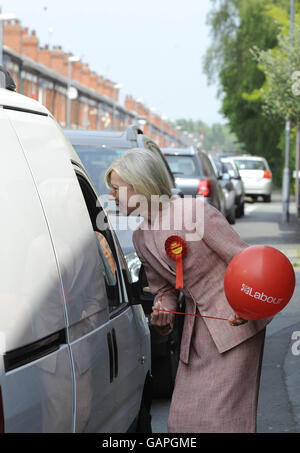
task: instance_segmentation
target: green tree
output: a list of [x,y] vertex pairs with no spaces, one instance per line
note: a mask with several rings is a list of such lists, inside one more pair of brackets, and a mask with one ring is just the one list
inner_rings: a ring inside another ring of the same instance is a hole
[[260,90],[255,91],[249,95],[245,94],[245,98],[251,99],[260,97],[264,103],[264,111],[267,117],[274,118],[278,118],[284,121],[288,118],[293,126],[291,137],[290,168],[295,169],[296,153],[296,148],[295,144],[296,138],[296,134],[300,135],[300,55],[299,51],[300,45],[300,17],[296,16],[296,24],[293,35],[293,41],[291,42],[289,30],[286,26],[286,15],[284,11],[279,15],[281,11],[277,11],[278,15],[281,19],[282,29],[278,39],[278,47],[266,51],[255,47],[252,51],[254,59],[258,62],[259,66],[264,72],[267,80]]
[[251,100],[256,97],[260,97],[264,104],[263,108],[267,116],[284,120],[288,117],[295,126],[299,126],[300,118],[300,54],[299,50],[300,46],[300,26],[298,25],[295,29],[293,44],[290,43],[290,37],[283,32],[279,37],[277,47],[266,51],[255,47],[252,50],[252,54],[255,60],[259,63],[259,67],[264,71],[266,78],[265,84],[258,90],[250,95],[245,94],[244,98]]
[[208,18],[212,35],[212,44],[205,55],[204,68],[210,81],[219,80],[220,88],[219,92],[223,94],[222,103],[222,111],[228,119],[231,130],[236,134],[238,141],[244,143],[247,152],[266,157],[273,171],[275,183],[280,184],[283,164],[283,151],[280,146],[281,136],[284,130],[284,123],[281,118],[266,117],[263,110],[264,103],[261,96],[247,98],[244,93],[252,93],[259,89],[265,84],[266,78],[264,72],[253,58],[249,50],[255,47],[264,50],[276,47],[278,43],[277,37],[282,27],[269,12],[268,7],[276,5],[288,11],[289,0],[283,0],[217,0],[213,0],[214,7]]

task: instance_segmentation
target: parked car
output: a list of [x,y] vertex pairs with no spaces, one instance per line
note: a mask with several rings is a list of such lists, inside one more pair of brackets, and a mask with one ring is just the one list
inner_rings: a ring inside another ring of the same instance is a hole
[[[150,149],[160,156],[170,177],[173,194],[181,195],[181,190],[176,187],[174,177],[158,146],[146,136],[135,126],[129,126],[124,132],[83,131],[65,130],[65,134],[78,154],[93,182],[97,193],[108,207],[109,218],[114,227],[124,254],[127,265],[134,283],[140,282],[142,295],[141,302],[149,322],[154,298],[148,291],[143,289],[148,287],[146,275],[143,267],[136,253],[132,240],[132,233],[142,219],[138,217],[128,217],[121,215],[114,203],[107,200],[109,191],[104,182],[104,175],[109,166],[116,158],[129,149],[137,147]],[[182,329],[182,320],[176,320],[173,332],[167,336],[160,335],[154,327],[150,325],[152,358],[153,397],[170,397],[173,390],[179,358],[179,353]],[[184,303],[180,298],[179,303],[182,308]]]
[[221,160],[224,165],[226,170],[230,177],[233,184],[235,191],[236,218],[241,218],[244,214],[245,194],[244,184],[241,177],[237,166],[233,159],[229,158],[222,158]]
[[[211,155],[211,157],[215,163],[218,163],[218,171],[222,174],[228,174],[231,180],[235,193],[235,217],[239,218],[244,215],[245,192],[244,188],[244,184],[242,180],[235,162],[229,154],[223,154],[217,153],[219,154]],[[229,178],[226,175],[224,179]],[[233,189],[230,186],[229,189]]]
[[219,210],[225,215],[225,201],[222,189],[217,179],[215,171],[209,158],[204,152],[198,151],[193,147],[189,147],[187,148],[162,148],[162,151],[175,177],[176,184],[182,191],[186,195],[190,195],[195,197],[201,195],[205,197],[205,201],[209,203]]
[[0,431],[9,433],[68,432],[105,432],[148,431],[150,422],[149,411],[151,402],[150,333],[142,307],[132,303],[127,290],[131,286],[124,265],[125,260],[114,231],[108,222],[106,230],[98,229],[97,216],[108,217],[100,202],[96,203],[97,195],[80,159],[48,110],[38,102],[8,90],[5,86],[0,89],[0,124],[2,176],[0,182],[1,205],[0,306]]
[[256,156],[246,155],[232,157],[238,168],[245,187],[245,194],[252,197],[255,202],[260,195],[265,202],[271,202],[272,190],[272,174],[269,165],[265,158]]
[[225,203],[225,216],[230,224],[234,224],[236,220],[236,192],[230,176],[225,165],[220,161],[212,156],[209,156],[211,160],[212,165],[215,171],[216,177],[222,189],[224,195]]

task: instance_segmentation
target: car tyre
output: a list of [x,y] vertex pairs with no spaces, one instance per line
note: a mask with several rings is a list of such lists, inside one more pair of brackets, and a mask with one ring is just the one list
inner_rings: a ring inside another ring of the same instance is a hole
[[270,194],[268,195],[264,195],[263,198],[264,202],[270,203],[271,201],[271,195]]
[[236,210],[236,218],[240,218],[244,216],[244,202],[240,204],[239,204]]
[[235,206],[233,206],[230,213],[228,214],[227,219],[230,224],[235,224],[236,220],[235,210]]

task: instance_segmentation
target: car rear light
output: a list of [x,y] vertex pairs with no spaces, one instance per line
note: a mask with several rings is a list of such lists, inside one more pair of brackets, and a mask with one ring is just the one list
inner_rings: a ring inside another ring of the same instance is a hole
[[264,171],[264,178],[267,179],[271,179],[271,172],[269,171]]
[[2,394],[1,387],[0,388],[0,433],[4,433],[5,432],[4,427],[5,429],[4,419],[3,402],[2,398]]
[[198,195],[202,195],[202,196],[206,197],[210,196],[210,191],[211,187],[210,180],[203,179],[205,180],[199,180],[198,191]]

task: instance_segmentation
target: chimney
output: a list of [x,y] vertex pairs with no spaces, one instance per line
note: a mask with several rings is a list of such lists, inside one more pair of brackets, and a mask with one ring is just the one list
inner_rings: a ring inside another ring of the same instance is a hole
[[135,103],[132,97],[133,96],[126,96],[125,101],[125,108],[131,111],[135,111]]
[[3,39],[4,45],[8,46],[11,49],[20,54],[21,52],[21,44],[22,36],[23,32],[21,24],[19,20],[14,20],[16,21],[9,21],[5,23],[4,22],[3,31]]
[[50,54],[51,56],[51,67],[53,70],[62,74],[64,74],[64,65],[65,55],[60,46],[53,48]]
[[90,88],[96,90],[97,88],[97,84],[98,74],[95,72],[91,72],[90,77]]
[[108,79],[105,79],[104,82],[104,94],[108,97],[113,99],[113,86],[112,82]]
[[36,38],[36,33],[34,29],[31,33],[32,34],[28,34],[28,28],[24,28],[26,29],[23,29],[23,34],[21,42],[21,53],[25,55],[33,60],[37,61],[38,59],[38,49],[39,41],[37,37]]
[[51,54],[48,43],[45,47],[39,49],[38,52],[38,62],[48,67],[49,69],[51,66]]
[[81,83],[88,87],[90,87],[90,69],[88,64],[84,64],[82,68],[82,70]]
[[82,69],[83,65],[81,61],[77,61],[79,62],[73,62],[71,65],[71,79],[80,82],[82,82]]
[[102,75],[99,75],[97,79],[96,89],[98,93],[103,94],[104,94],[104,80]]

